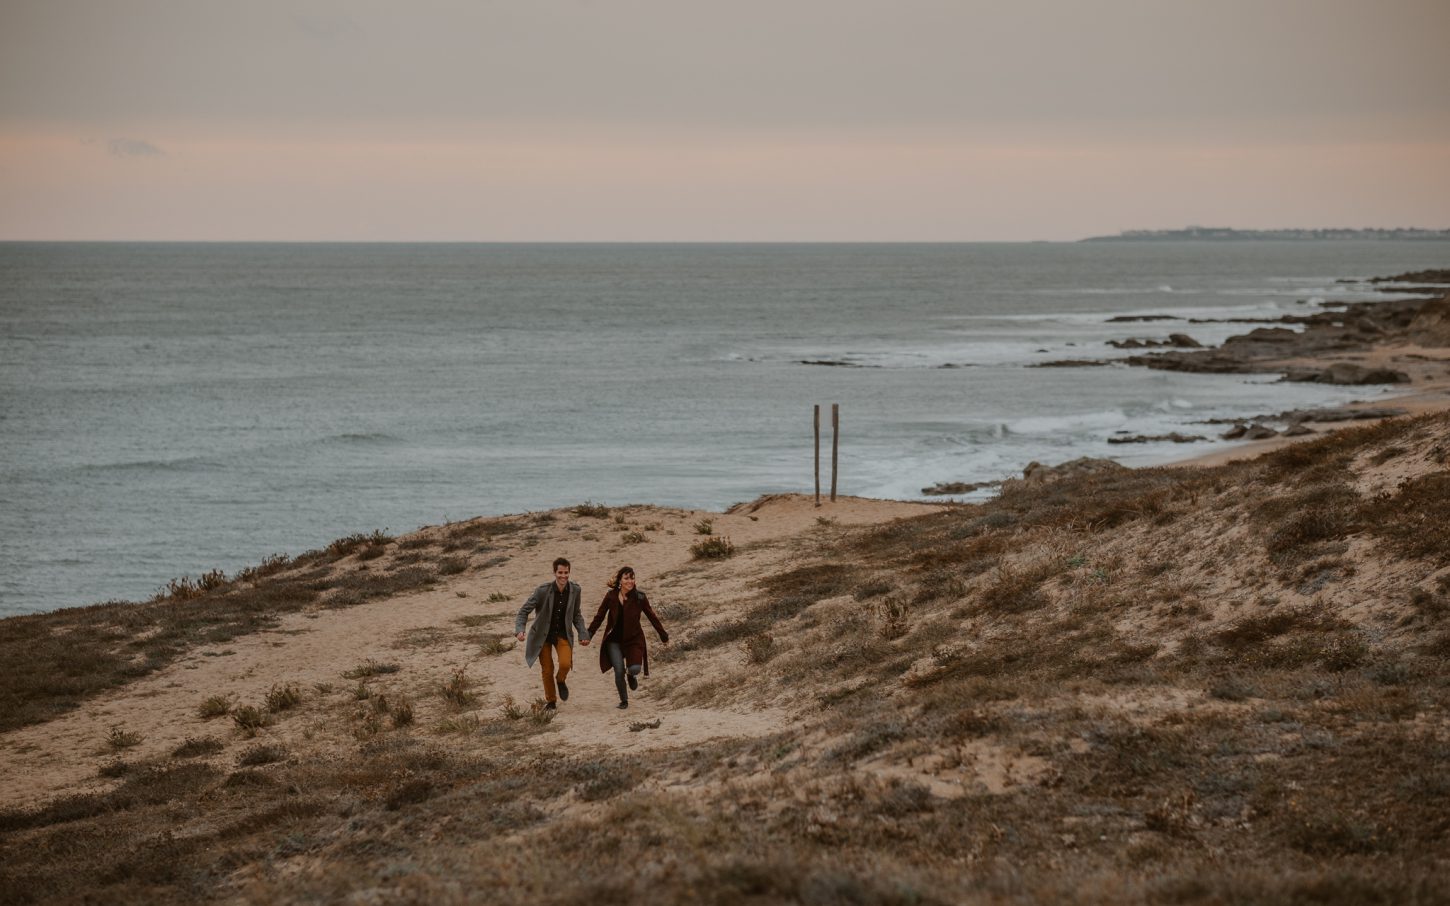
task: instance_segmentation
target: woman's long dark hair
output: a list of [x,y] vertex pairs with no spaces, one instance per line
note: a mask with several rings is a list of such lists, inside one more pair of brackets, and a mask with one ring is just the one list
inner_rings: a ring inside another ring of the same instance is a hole
[[632,567],[626,565],[621,567],[617,572],[613,580],[608,585],[609,588],[618,592],[620,587],[622,578],[626,575],[633,577],[635,576],[635,572]]

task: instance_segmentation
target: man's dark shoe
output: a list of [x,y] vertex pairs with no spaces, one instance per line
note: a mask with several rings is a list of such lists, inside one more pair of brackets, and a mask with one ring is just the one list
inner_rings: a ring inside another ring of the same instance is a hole
[[557,684],[558,695],[561,700],[566,701],[569,699],[569,690],[566,683],[563,681],[558,681]]
[[638,682],[635,674],[631,673],[627,677],[628,684],[631,690],[638,690]]
[[628,701],[621,701],[618,705],[618,709],[628,709]]
[[556,702],[546,702],[544,706],[544,710],[556,710]]

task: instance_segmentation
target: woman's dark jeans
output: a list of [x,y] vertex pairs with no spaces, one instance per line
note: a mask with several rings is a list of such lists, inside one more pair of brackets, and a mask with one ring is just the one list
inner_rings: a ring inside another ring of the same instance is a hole
[[[621,702],[628,702],[628,695],[626,683],[626,668],[621,647],[617,642],[606,642],[605,651],[614,669],[615,681]],[[631,664],[627,666],[628,673],[637,677],[642,669],[642,664]]]

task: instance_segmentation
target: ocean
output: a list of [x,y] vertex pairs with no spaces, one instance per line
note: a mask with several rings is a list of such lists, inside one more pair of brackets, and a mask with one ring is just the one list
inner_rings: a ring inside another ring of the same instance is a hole
[[0,244],[0,616],[152,595],[171,578],[217,568],[232,572],[274,553],[296,554],[353,532],[406,532],[425,524],[594,501],[719,509],[767,493],[812,490],[812,404],[823,405],[828,468],[830,403],[841,409],[840,492],[911,499],[936,481],[988,481],[1016,475],[1027,464],[1101,455],[1143,465],[1202,453],[1223,444],[1110,446],[1114,434],[1218,433],[1198,422],[1386,396],[1381,389],[1277,383],[1272,376],[1207,376],[1126,367],[1030,368],[1049,359],[1122,357],[1106,340],[1184,332],[1210,344],[1253,325],[1109,322],[1113,316],[1157,313],[1210,318],[1270,317],[1372,296],[1367,285],[1337,282],[1450,264],[1450,243],[1341,241],[883,245]]

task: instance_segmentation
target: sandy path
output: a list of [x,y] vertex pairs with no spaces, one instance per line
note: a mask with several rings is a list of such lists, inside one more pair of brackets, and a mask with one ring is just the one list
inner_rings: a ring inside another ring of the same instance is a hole
[[[550,561],[561,554],[573,562],[573,578],[583,586],[586,623],[604,594],[604,581],[624,562],[633,566],[658,609],[676,601],[724,607],[747,597],[750,580],[788,559],[794,539],[816,528],[821,517],[843,525],[877,523],[932,511],[936,506],[846,497],[817,509],[807,496],[769,497],[725,514],[641,506],[614,509],[608,518],[580,517],[565,509],[546,515],[523,533],[505,537],[487,557],[508,556],[506,563],[445,578],[433,588],[338,610],[318,609],[285,617],[275,629],[193,651],[167,668],[96,699],[50,722],[0,734],[0,809],[32,805],[56,795],[109,788],[117,782],[98,777],[97,768],[117,756],[105,744],[111,726],[141,735],[141,743],[118,754],[128,762],[164,758],[186,739],[210,736],[224,741],[226,749],[208,760],[220,767],[231,768],[240,752],[259,741],[283,743],[294,755],[354,745],[357,680],[342,675],[368,660],[398,665],[398,672],[367,680],[373,692],[411,698],[416,710],[413,732],[449,746],[486,748],[489,740],[463,735],[436,736],[430,730],[447,717],[458,717],[438,695],[438,687],[461,668],[480,698],[473,716],[491,720],[507,696],[524,705],[543,696],[539,669],[524,667],[520,650],[484,655],[481,642],[512,635],[514,615],[529,591],[550,577]],[[748,709],[673,708],[652,698],[651,686],[709,670],[712,659],[730,655],[720,652],[661,653],[649,628],[654,676],[643,681],[628,710],[619,711],[611,674],[600,674],[596,647],[578,648],[570,692],[550,731],[532,738],[533,745],[618,751],[694,745],[710,738],[764,735],[782,726],[788,713],[782,706]],[[196,710],[206,698],[221,694],[240,704],[261,704],[269,688],[278,683],[296,684],[304,700],[255,740],[243,739],[228,717],[203,721]],[[688,550],[700,537],[693,528],[700,519],[712,519],[715,535],[729,537],[740,550],[735,557],[703,569]],[[648,541],[623,544],[624,531],[640,531]],[[657,721],[658,728],[630,732],[630,723]],[[356,569],[348,557],[339,567]],[[507,600],[488,602],[494,592]]]

